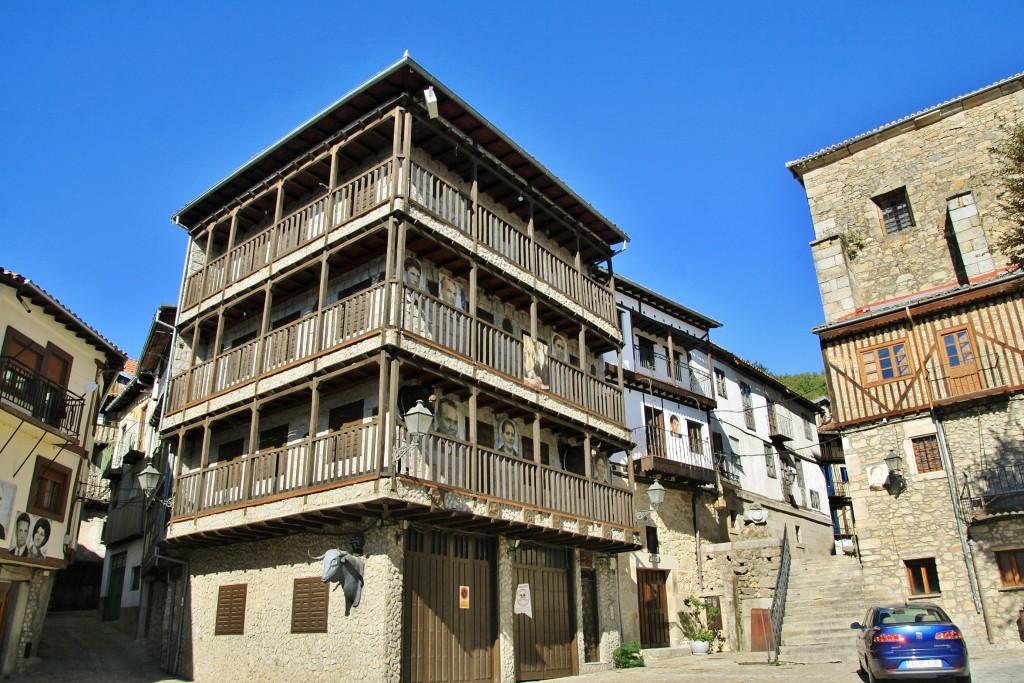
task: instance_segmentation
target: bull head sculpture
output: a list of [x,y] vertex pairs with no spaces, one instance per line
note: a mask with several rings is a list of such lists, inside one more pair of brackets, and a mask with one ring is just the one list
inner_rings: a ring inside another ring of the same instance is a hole
[[323,560],[323,570],[321,579],[322,583],[333,582],[342,587],[345,598],[345,615],[348,616],[351,607],[359,606],[363,584],[363,573],[365,565],[365,559],[339,549],[330,549],[323,554],[315,557],[308,553],[310,558],[316,560]]

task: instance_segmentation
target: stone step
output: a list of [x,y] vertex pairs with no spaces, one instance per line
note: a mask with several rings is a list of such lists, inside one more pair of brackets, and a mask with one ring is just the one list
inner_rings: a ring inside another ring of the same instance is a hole
[[799,634],[783,632],[782,637],[782,643],[793,646],[804,646],[827,645],[835,647],[842,648],[849,646],[854,643],[852,633],[848,630],[844,632],[798,633]]
[[857,655],[855,650],[851,652],[820,651],[796,651],[783,646],[780,652],[780,661],[785,662],[809,664],[820,664],[836,662],[853,663],[857,662]]
[[658,648],[642,649],[641,654],[646,662],[648,662],[685,656],[691,656],[691,652],[688,645],[683,647],[672,647]]
[[841,633],[849,634],[852,630],[849,626],[856,620],[842,617],[822,619],[812,624],[808,622],[794,620],[790,621],[784,620],[782,634],[791,634],[816,633],[818,632]]

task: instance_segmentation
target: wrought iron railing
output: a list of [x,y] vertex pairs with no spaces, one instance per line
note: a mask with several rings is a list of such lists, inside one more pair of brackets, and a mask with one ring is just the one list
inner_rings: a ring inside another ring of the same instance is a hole
[[719,472],[724,479],[734,483],[739,483],[742,475],[742,468],[738,459],[734,455],[721,452],[714,452],[714,459]]
[[710,375],[700,368],[691,366],[684,355],[677,355],[671,359],[666,355],[656,352],[651,347],[634,345],[634,357],[637,369],[641,372],[655,376],[660,375],[668,378],[668,381],[690,392],[707,397],[712,397]]
[[1001,454],[1001,458],[1011,461],[998,465],[969,468],[963,472],[963,481],[960,498],[962,514],[970,521],[983,514],[991,514],[1011,512],[1024,512],[1024,453]]
[[11,357],[0,357],[0,398],[27,412],[33,417],[68,434],[78,436],[85,399],[71,393],[64,387],[48,379]]
[[781,546],[781,552],[779,562],[779,567],[775,589],[770,610],[770,620],[772,631],[772,639],[771,646],[768,651],[768,658],[770,662],[778,662],[781,645],[781,636],[787,595],[791,561],[791,555],[787,526],[784,530]]
[[641,449],[644,454],[664,458],[676,462],[712,471],[715,469],[714,460],[706,438],[695,437],[686,433],[649,427],[645,427],[640,430],[644,440]]
[[928,370],[928,380],[933,399],[938,401],[1005,386],[1007,382],[999,363],[1000,359],[998,355],[986,355],[975,357],[956,366],[934,363]]

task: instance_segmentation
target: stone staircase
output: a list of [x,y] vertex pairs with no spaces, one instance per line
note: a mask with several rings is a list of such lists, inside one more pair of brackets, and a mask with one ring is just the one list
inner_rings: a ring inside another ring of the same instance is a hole
[[851,623],[862,620],[867,608],[872,604],[889,601],[893,598],[869,585],[856,558],[848,556],[812,556],[794,555],[792,558],[780,650],[780,660],[788,662],[811,663],[845,662],[857,663],[856,634],[850,627]]

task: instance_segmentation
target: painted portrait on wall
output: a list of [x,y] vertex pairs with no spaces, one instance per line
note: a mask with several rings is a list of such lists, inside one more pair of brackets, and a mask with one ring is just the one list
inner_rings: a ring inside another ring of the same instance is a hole
[[504,418],[498,421],[498,428],[495,434],[495,449],[501,453],[514,456],[519,458],[521,453],[520,444],[519,429],[514,420],[508,418]]
[[438,399],[434,419],[435,430],[442,435],[454,439],[463,439],[462,428],[462,403],[455,396],[449,395]]
[[11,518],[14,500],[17,492],[17,487],[14,483],[5,481],[0,481],[0,540],[7,540],[11,530]]
[[24,557],[28,557],[32,525],[32,518],[26,511],[19,511],[14,522],[14,528],[9,535],[10,539],[9,552],[15,556]]
[[551,348],[550,350],[552,358],[564,363],[568,363],[569,359],[568,348],[568,343],[565,337],[559,334],[554,334],[551,341]]
[[539,389],[547,389],[549,385],[549,376],[548,351],[547,345],[529,336],[523,336],[523,355],[524,381],[528,386]]
[[441,274],[439,287],[441,300],[446,304],[462,310],[466,310],[466,299],[464,289],[459,281],[447,275]]

